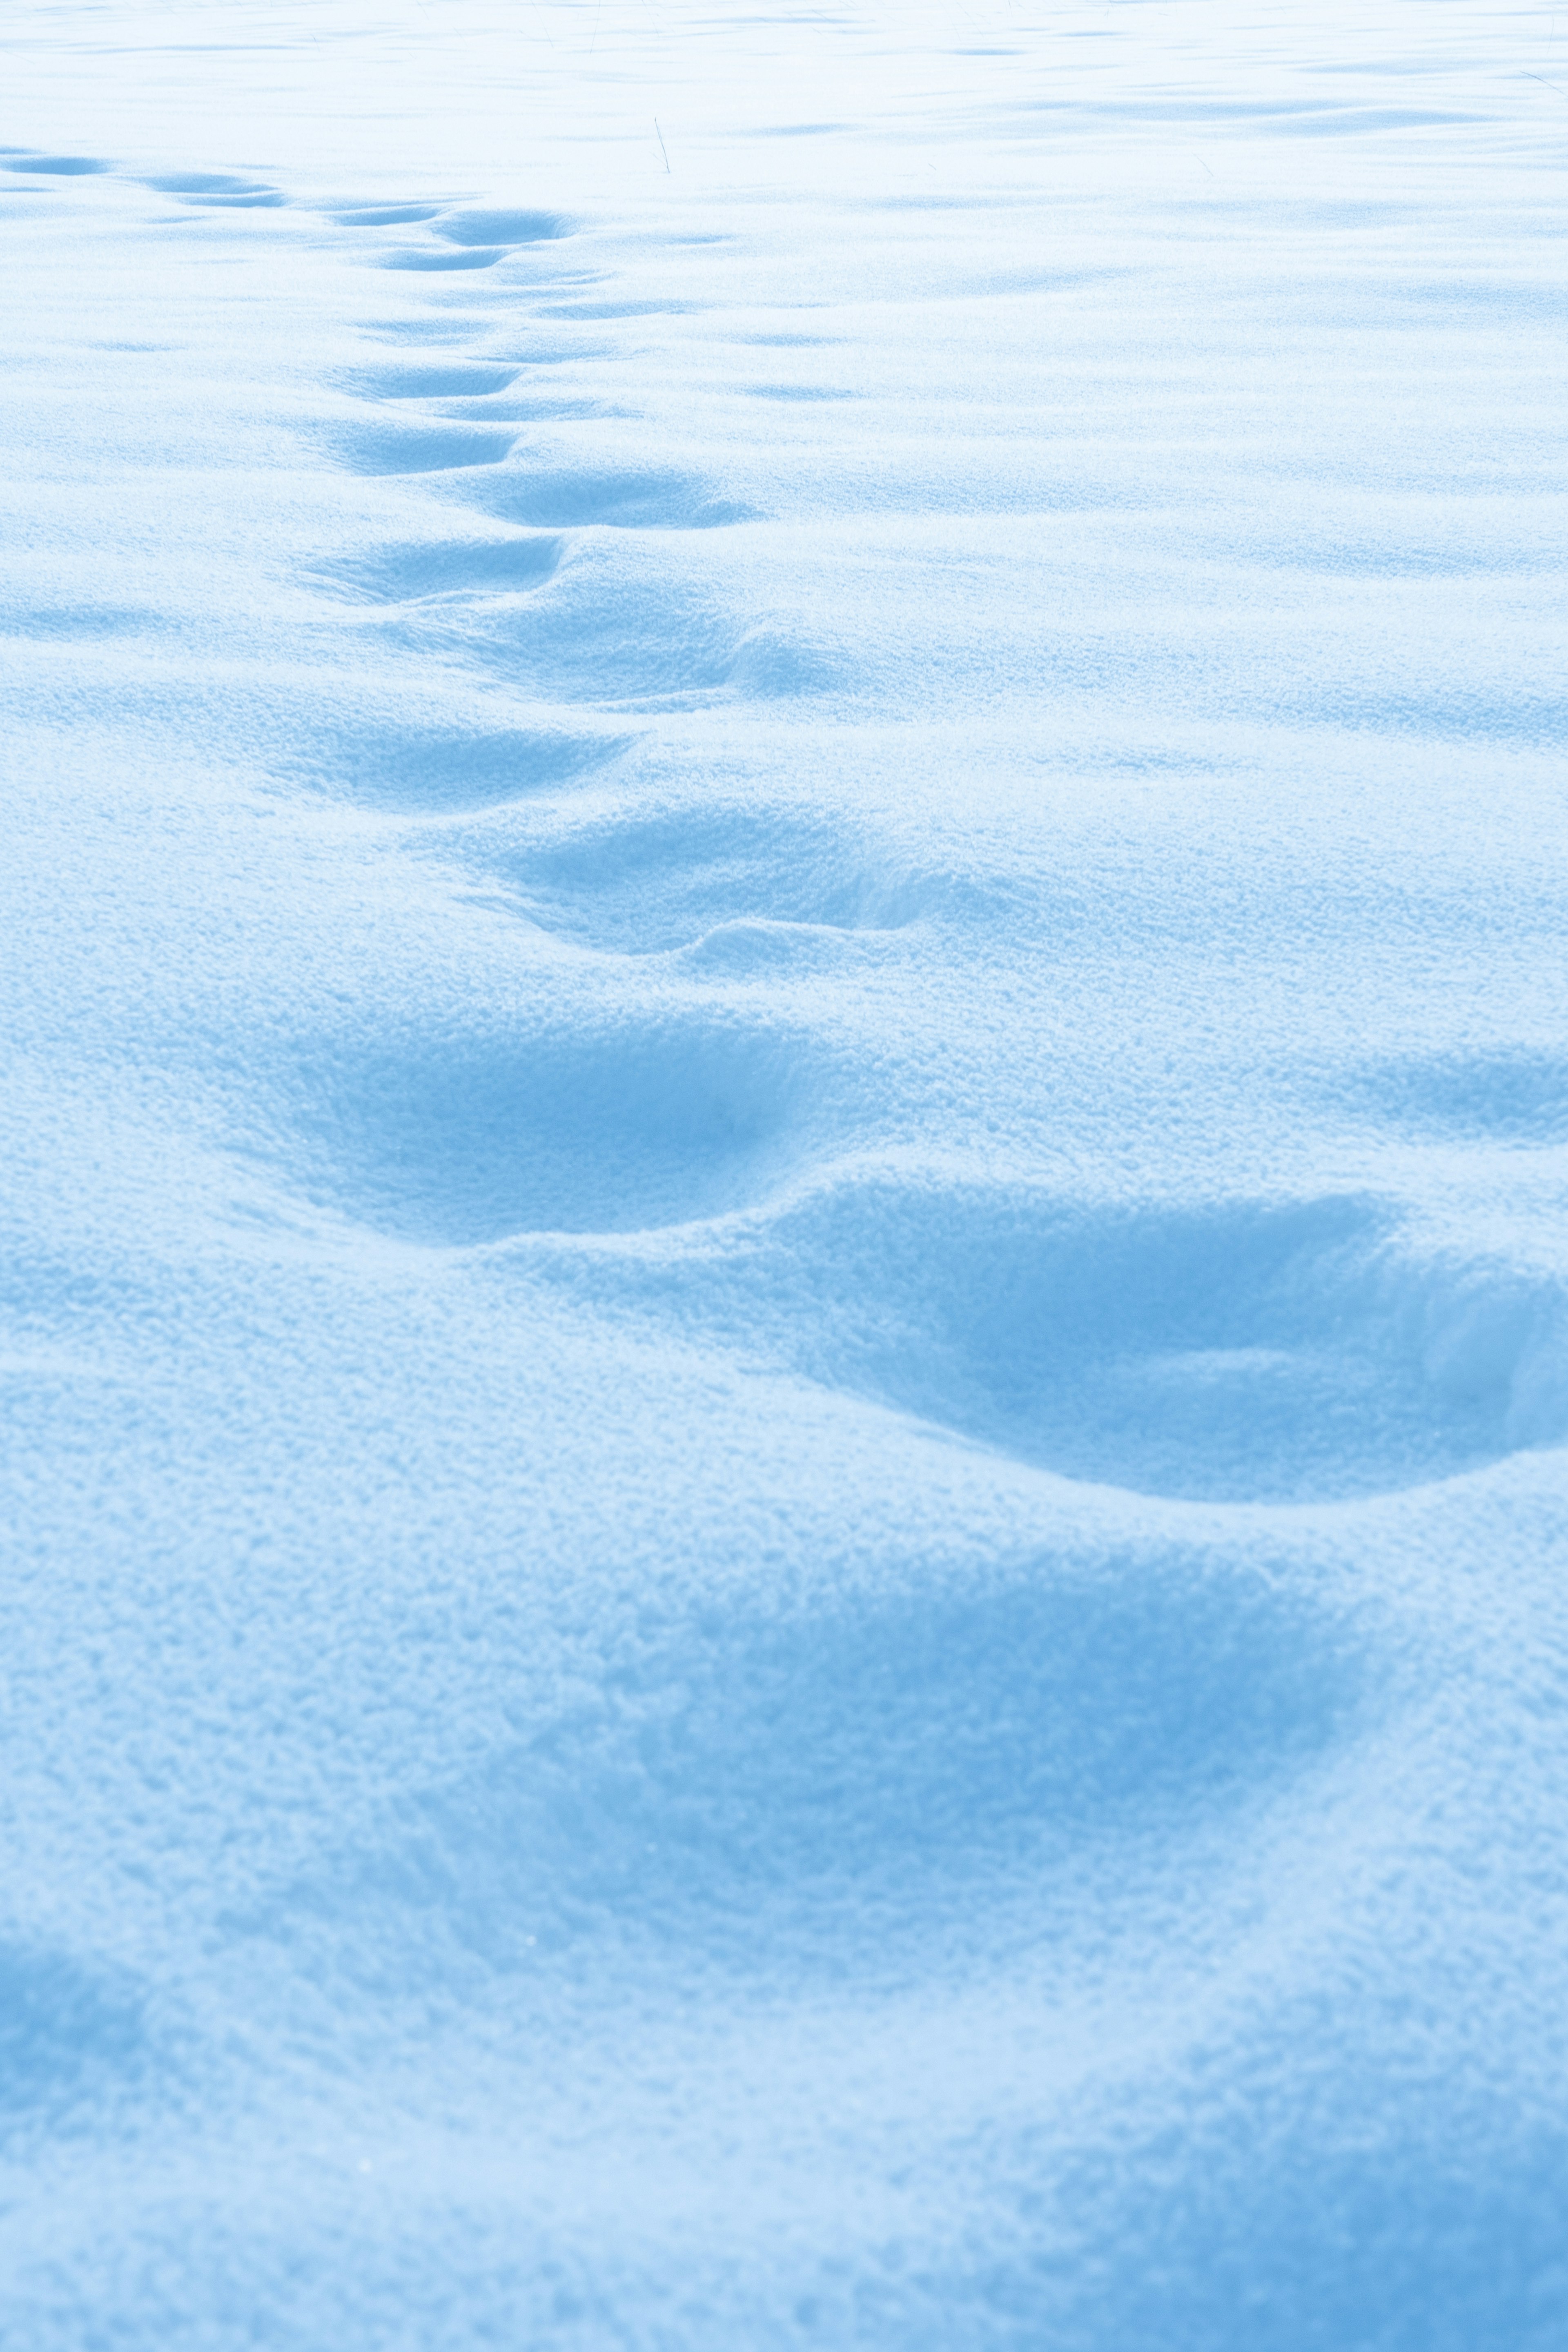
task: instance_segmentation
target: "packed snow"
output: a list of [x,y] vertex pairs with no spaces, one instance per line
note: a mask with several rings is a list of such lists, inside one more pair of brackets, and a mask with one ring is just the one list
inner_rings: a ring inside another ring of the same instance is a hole
[[1563,326],[1568,16],[1476,0],[868,0],[727,14],[725,0],[12,0],[0,30],[5,806],[4,1911],[0,1923],[0,2339],[22,2352],[1557,2352],[1568,2336],[1568,794],[1564,789]]

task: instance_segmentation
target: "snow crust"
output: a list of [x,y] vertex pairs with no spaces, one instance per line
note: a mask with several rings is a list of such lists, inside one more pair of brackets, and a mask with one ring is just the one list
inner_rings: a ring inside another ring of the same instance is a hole
[[1489,5],[905,4],[728,13],[721,0],[239,0],[97,9],[12,0],[3,51],[5,1229],[5,1890],[0,1928],[0,2336],[19,2348],[642,2352],[1547,2352],[1568,2332],[1563,1817],[1568,1280],[1561,347],[1568,20]]

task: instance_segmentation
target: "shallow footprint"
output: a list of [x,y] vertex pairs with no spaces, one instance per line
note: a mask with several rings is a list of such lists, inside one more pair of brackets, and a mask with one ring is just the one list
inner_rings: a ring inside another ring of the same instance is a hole
[[465,1780],[407,1801],[384,1818],[380,1843],[279,1907],[274,1933],[345,1929],[382,1975],[464,1980],[454,1956],[502,1974],[634,1951],[637,1966],[718,1964],[756,1974],[782,1967],[872,1976],[925,1959],[938,1940],[993,1936],[998,1908],[1019,1916],[1035,1949],[1086,1927],[1083,1901],[1061,1902],[1064,1885],[1123,1894],[1128,1876],[1168,1865],[1173,1841],[1270,1793],[1352,1729],[1365,1704],[1367,1655],[1321,1606],[1262,1577],[1176,1557],[1074,1576],[1047,1563],[972,1589],[845,1597],[767,1616],[741,1602],[663,1646],[647,1641],[571,1714]]
[[464,730],[414,723],[332,723],[325,718],[298,751],[275,762],[279,773],[333,798],[413,815],[446,815],[483,809],[576,782],[614,762],[634,740],[625,735],[505,729]]
[[378,227],[426,222],[437,216],[441,207],[428,203],[411,203],[350,207],[334,211],[328,215],[338,225],[354,227]]
[[535,919],[552,929],[600,949],[642,954],[686,949],[695,968],[729,969],[748,943],[708,939],[728,925],[808,926],[837,930],[897,928],[941,902],[942,883],[901,872],[833,814],[707,800],[698,806],[677,805],[642,818],[602,814],[548,842],[489,851],[485,862],[524,892]]
[[596,525],[636,530],[687,530],[713,528],[746,519],[749,510],[721,496],[700,478],[658,467],[603,468],[562,466],[548,467],[506,467],[465,487],[467,498],[496,519],[550,529]]
[[159,192],[194,198],[216,200],[278,194],[264,183],[229,173],[195,171],[177,173],[152,175],[143,180],[142,184]]
[[386,269],[412,272],[442,272],[467,271],[488,268],[504,257],[505,248],[497,247],[441,251],[405,248],[384,257],[381,266]]
[[[537,698],[598,709],[648,709],[713,698],[730,688],[738,658],[735,627],[700,588],[682,580],[644,575],[602,547],[576,550],[566,562],[562,541],[542,534],[526,544],[560,551],[549,567],[555,576],[548,596],[490,593],[465,601],[408,604],[386,619],[385,627],[401,643],[480,667],[501,684]],[[518,584],[525,590],[541,584],[543,572]]]
[[391,604],[467,592],[524,591],[542,585],[552,576],[560,563],[565,542],[556,535],[541,534],[506,539],[439,541],[385,548],[318,567],[318,574],[359,598]]

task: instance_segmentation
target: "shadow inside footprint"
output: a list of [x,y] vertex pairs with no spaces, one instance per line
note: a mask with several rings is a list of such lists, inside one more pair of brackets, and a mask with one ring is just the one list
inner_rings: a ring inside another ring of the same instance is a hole
[[295,1116],[281,1148],[291,1182],[358,1222],[400,1239],[437,1246],[468,1246],[526,1232],[626,1232],[712,1217],[757,1199],[795,1156],[794,1115],[806,1091],[799,1047],[788,1037],[674,1020],[597,1034],[563,1033],[509,1045],[454,1038],[404,1054],[371,1054],[302,1070],[295,1092]]

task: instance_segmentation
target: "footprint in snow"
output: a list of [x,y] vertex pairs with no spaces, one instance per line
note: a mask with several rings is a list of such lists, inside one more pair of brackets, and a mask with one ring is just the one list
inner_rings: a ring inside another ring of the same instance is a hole
[[113,167],[107,160],[89,156],[27,153],[22,150],[2,167],[11,172],[65,177],[96,175],[110,172]]
[[366,1227],[402,1240],[439,1248],[488,1244],[526,1233],[621,1233],[668,1226],[721,1215],[761,1198],[809,1150],[832,1115],[831,1074],[807,1041],[775,1028],[752,1028],[683,1014],[627,1019],[595,1032],[574,1027],[515,1042],[447,1035],[399,1049],[383,1043],[323,1051],[296,1071],[276,1109],[272,1135],[260,1148],[289,1186]]
[[356,723],[324,719],[293,754],[278,762],[282,775],[324,796],[399,814],[442,817],[492,807],[585,781],[624,755],[633,740],[624,734],[515,729],[463,729],[394,721]]
[[[1568,1430],[1568,1298],[1503,1267],[1422,1257],[1403,1244],[1390,1213],[1364,1197],[1097,1209],[1025,1190],[890,1177],[830,1184],[776,1221],[770,1246],[799,1273],[782,1277],[782,1296],[804,1279],[813,1305],[783,1340],[815,1372],[1066,1476],[1176,1498],[1215,1502],[1322,1503],[1396,1491],[1476,1469]],[[782,1276],[765,1253],[757,1273],[760,1319]],[[833,1300],[856,1302],[839,1324]]]
[[1368,1647],[1321,1603],[1264,1576],[1173,1553],[1156,1576],[1143,1564],[1075,1575],[1046,1564],[964,1589],[833,1599],[765,1617],[741,1604],[671,1642],[644,1638],[580,1706],[465,1778],[388,1807],[374,1841],[242,1925],[311,1952],[325,1943],[352,1979],[355,1949],[374,1953],[379,1989],[572,1972],[596,1963],[696,1979],[710,1970],[868,1981],[931,1960],[932,1948],[995,1942],[1007,1917],[1036,1951],[1087,1937],[1102,1978],[1107,1913],[1169,1870],[1183,1843],[1283,1789],[1357,1732],[1375,1685]]

